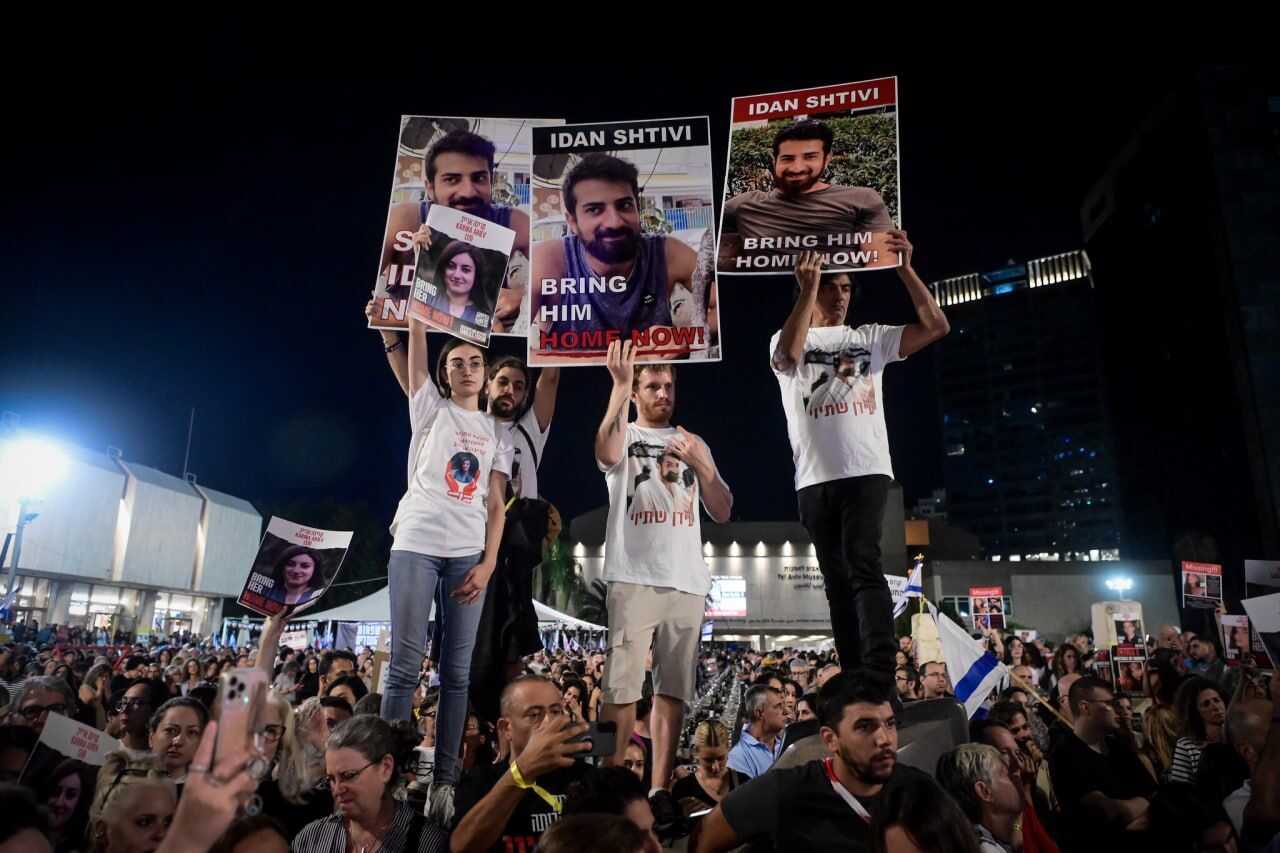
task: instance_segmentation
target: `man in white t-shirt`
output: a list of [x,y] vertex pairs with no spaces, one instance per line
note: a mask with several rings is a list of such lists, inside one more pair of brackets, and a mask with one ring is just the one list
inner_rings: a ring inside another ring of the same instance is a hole
[[[595,457],[606,478],[610,501],[605,550],[604,578],[608,585],[609,643],[604,671],[602,719],[617,722],[617,751],[609,763],[620,766],[635,724],[635,703],[641,698],[648,652],[653,648],[652,777],[654,788],[664,788],[673,770],[684,702],[694,699],[697,654],[705,600],[712,583],[703,557],[698,500],[717,523],[729,519],[733,496],[718,472],[706,443],[693,434],[670,425],[675,399],[675,372],[669,363],[635,366],[631,342],[613,342],[608,349],[607,364],[614,383],[605,417],[595,437]],[[630,402],[636,405],[636,421],[627,423]]]
[[771,363],[779,383],[795,465],[800,519],[809,533],[824,578],[836,647],[845,668],[864,666],[891,675],[894,671],[892,600],[881,566],[879,540],[892,473],[882,396],[884,367],[916,352],[949,332],[947,319],[912,265],[912,246],[903,230],[888,231],[888,248],[901,252],[904,262],[897,271],[914,304],[919,321],[905,326],[867,325],[851,328],[845,322],[855,291],[850,273],[822,274],[819,253],[803,252],[795,268],[800,290],[794,307],[783,328],[770,341]]

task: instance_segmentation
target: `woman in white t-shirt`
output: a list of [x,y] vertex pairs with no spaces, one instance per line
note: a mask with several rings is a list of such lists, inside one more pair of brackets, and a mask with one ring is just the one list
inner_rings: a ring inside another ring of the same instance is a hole
[[442,602],[442,647],[431,654],[439,664],[441,682],[434,775],[428,814],[447,826],[452,817],[453,787],[457,781],[461,740],[466,720],[470,665],[485,592],[494,569],[504,522],[504,494],[512,463],[511,432],[480,407],[486,367],[484,350],[453,337],[442,348],[433,377],[429,371],[425,327],[412,319],[409,337],[409,405],[412,434],[408,462],[408,487],[390,528],[394,538],[389,564],[392,633],[391,658],[381,711],[382,718],[392,723],[410,718],[414,691],[419,682],[433,599]]

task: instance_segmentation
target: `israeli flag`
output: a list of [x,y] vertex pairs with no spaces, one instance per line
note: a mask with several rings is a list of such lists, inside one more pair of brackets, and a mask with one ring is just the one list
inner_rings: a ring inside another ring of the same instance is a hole
[[986,650],[951,619],[942,615],[931,602],[928,608],[936,623],[944,657],[953,686],[955,698],[965,705],[968,717],[972,719],[986,701],[989,693],[1007,680],[1007,669],[994,654]]
[[906,596],[923,596],[922,583],[922,570],[923,560],[916,560],[908,577],[906,592]]

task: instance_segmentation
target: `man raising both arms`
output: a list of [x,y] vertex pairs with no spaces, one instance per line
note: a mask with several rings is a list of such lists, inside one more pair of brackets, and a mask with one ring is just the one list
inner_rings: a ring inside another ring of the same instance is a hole
[[[635,723],[635,703],[641,698],[647,657],[652,640],[654,700],[651,727],[654,744],[652,778],[656,790],[665,786],[673,770],[684,702],[694,699],[697,655],[705,598],[712,584],[703,556],[699,517],[696,507],[699,498],[712,519],[720,523],[729,519],[733,496],[717,470],[706,443],[684,429],[670,426],[675,399],[675,372],[668,363],[634,366],[634,351],[629,340],[610,343],[606,359],[614,384],[606,412],[595,438],[595,456],[605,476],[609,495],[604,574],[608,586],[609,642],[604,674],[602,719],[617,722],[617,751],[609,763],[620,766]],[[661,476],[656,463],[663,456],[675,457],[680,469],[671,485],[688,493],[687,511],[678,500],[670,507],[639,507],[634,501],[638,483]],[[627,423],[629,402],[636,404],[636,421]]]
[[771,363],[779,383],[795,465],[800,519],[809,533],[824,578],[836,647],[843,667],[867,667],[891,676],[894,671],[894,641],[891,596],[881,568],[879,541],[892,472],[883,406],[880,398],[884,366],[909,356],[950,331],[944,314],[912,266],[912,246],[903,230],[888,231],[888,247],[901,253],[903,262],[897,272],[914,304],[919,321],[905,326],[870,324],[850,329],[845,320],[856,293],[850,273],[821,274],[821,255],[807,250],[797,258],[798,298],[784,326],[770,341]]

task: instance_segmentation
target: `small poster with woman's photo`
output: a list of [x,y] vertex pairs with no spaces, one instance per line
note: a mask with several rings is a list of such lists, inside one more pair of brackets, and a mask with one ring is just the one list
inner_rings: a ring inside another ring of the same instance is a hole
[[273,616],[285,611],[294,614],[315,604],[334,581],[347,555],[353,534],[349,531],[329,531],[301,525],[272,516],[261,542],[258,554],[237,602],[243,607],[265,616]]
[[1114,646],[1111,650],[1111,657],[1114,676],[1114,689],[1117,695],[1133,698],[1144,697],[1146,656],[1144,647]]
[[1183,587],[1183,608],[1216,609],[1222,600],[1222,565],[1191,562],[1183,561],[1182,565]]
[[507,267],[516,236],[513,230],[459,210],[437,205],[430,208],[426,222],[430,236],[429,246],[418,254],[414,283],[409,304],[409,314],[436,330],[447,332],[465,341],[487,347],[493,330],[494,309],[507,274]]
[[983,632],[987,629],[996,628],[1005,629],[1005,612],[1002,586],[992,588],[970,588],[969,592],[970,600],[970,613],[972,618],[974,630]]

